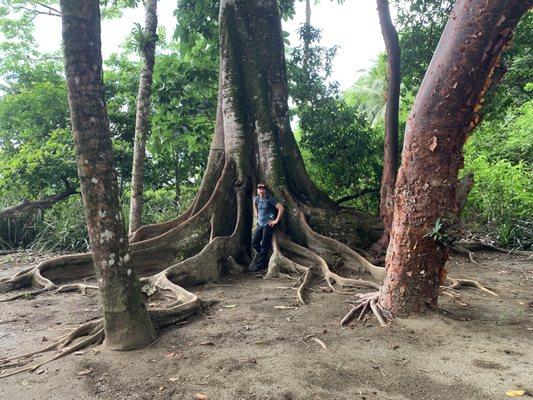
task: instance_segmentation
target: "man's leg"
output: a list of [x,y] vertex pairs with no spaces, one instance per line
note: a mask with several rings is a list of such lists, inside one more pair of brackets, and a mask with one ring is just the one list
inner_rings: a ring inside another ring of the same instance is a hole
[[263,227],[257,225],[255,231],[253,232],[251,245],[254,250],[258,253],[260,252],[262,237],[263,239]]
[[260,243],[260,251],[258,252],[258,256],[255,265],[255,270],[263,269],[267,267],[268,259],[268,253],[270,249],[271,241],[273,232],[273,228],[268,226],[264,226],[262,230],[262,237]]
[[255,231],[253,232],[251,246],[256,252],[256,254],[252,261],[250,265],[249,272],[254,272],[262,269],[258,266],[258,262],[260,258],[261,248],[261,243],[263,238],[263,234],[264,228],[257,224]]

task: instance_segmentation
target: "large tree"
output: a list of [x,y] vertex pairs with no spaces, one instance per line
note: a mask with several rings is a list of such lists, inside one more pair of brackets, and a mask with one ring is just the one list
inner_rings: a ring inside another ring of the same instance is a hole
[[[142,227],[130,236],[130,253],[136,270],[142,275],[143,291],[148,295],[170,290],[176,300],[170,304],[149,307],[149,312],[156,327],[175,322],[189,315],[202,305],[198,298],[178,285],[198,284],[219,279],[224,272],[241,269],[250,261],[250,244],[253,219],[251,201],[255,183],[265,181],[272,192],[286,207],[285,217],[274,237],[274,252],[269,265],[268,276],[275,276],[283,270],[307,274],[298,293],[301,301],[305,301],[305,289],[315,274],[324,277],[328,285],[380,287],[376,283],[361,279],[344,278],[331,271],[330,267],[341,265],[356,271],[368,270],[378,281],[383,279],[385,269],[375,267],[354,251],[353,247],[367,247],[381,235],[380,222],[374,217],[340,207],[317,189],[308,176],[300,153],[290,127],[288,115],[286,70],[280,17],[276,0],[222,0],[220,6],[220,64],[218,106],[215,130],[207,165],[200,189],[192,205],[184,214],[169,222]],[[91,254],[79,254],[45,262],[12,278],[0,280],[0,293],[34,283],[41,284],[43,276],[60,274],[67,264],[70,278],[90,275]],[[102,196],[106,196],[107,187],[101,186]],[[41,291],[49,290],[51,282]],[[120,259],[116,251],[115,262]]]
[[513,31],[521,17],[533,4],[533,0],[459,0],[455,5],[416,98],[407,123],[402,162],[397,179],[393,226],[386,261],[387,274],[378,304],[390,313],[401,315],[436,310],[440,284],[445,275],[445,263],[448,258],[447,234],[444,230],[446,220],[453,221],[459,210],[456,191],[459,170],[463,165],[462,148],[468,134],[477,124],[485,92],[491,84],[492,75],[499,62],[501,53],[512,37]]

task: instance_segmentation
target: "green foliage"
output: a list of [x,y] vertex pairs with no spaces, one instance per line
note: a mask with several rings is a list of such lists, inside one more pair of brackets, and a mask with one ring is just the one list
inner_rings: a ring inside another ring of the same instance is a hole
[[175,12],[177,23],[174,38],[179,41],[180,49],[183,54],[187,53],[191,50],[201,46],[204,53],[208,54],[212,60],[218,60],[218,23],[219,1],[205,0],[179,0],[177,8]]
[[309,25],[303,24],[298,31],[301,44],[290,50],[290,56],[288,64],[289,82],[289,89],[290,95],[296,105],[299,112],[301,112],[307,108],[313,107],[315,103],[338,94],[338,83],[334,81],[329,80],[332,70],[332,63],[337,50],[336,46],[328,48],[318,45],[321,35],[319,30]]
[[152,132],[147,146],[154,166],[147,173],[147,178],[153,182],[153,187],[188,185],[192,182],[199,183],[208,157],[208,151],[214,127],[217,100],[218,80],[216,61],[210,58],[208,53],[204,53],[198,48],[192,48],[190,53],[183,55],[178,52],[160,56],[157,60],[154,72],[154,93],[152,98],[154,106],[152,117]]
[[533,131],[533,99],[516,108],[510,107],[502,118],[485,119],[476,130],[465,146],[465,163],[464,172],[474,172],[475,185],[470,193],[464,215],[472,230],[488,231],[502,246],[516,246],[529,247],[533,242],[533,221],[531,217],[533,206]]
[[351,88],[344,93],[344,98],[348,104],[356,107],[358,112],[365,117],[368,122],[374,128],[384,123],[386,103],[387,77],[387,63],[385,54],[383,53],[378,56],[377,61],[371,69],[357,80]]
[[34,198],[40,195],[56,193],[64,188],[64,181],[68,180],[75,184],[77,178],[72,139],[69,127],[66,88],[57,75],[49,72],[56,70],[55,66],[45,61],[33,71],[23,69],[27,73],[18,75],[18,80],[12,84],[13,91],[0,97],[0,194],[6,188],[17,193],[22,197]]
[[491,162],[503,159],[507,160],[514,164],[518,164],[522,161],[533,166],[533,100],[529,100],[517,108],[513,108],[509,109],[507,114],[501,119],[485,119],[476,130],[467,144],[465,150],[469,161],[473,156],[484,156]]
[[396,7],[397,13],[396,25],[399,35],[401,53],[402,81],[407,91],[417,91],[432,57],[455,1],[451,0],[394,0],[393,3]]
[[[304,25],[299,30],[301,44],[290,51],[288,66],[289,78],[289,93],[296,106],[293,111],[299,118],[299,129],[296,133],[306,165],[312,179],[332,197],[340,197],[357,193],[365,189],[378,188],[380,171],[379,156],[382,145],[380,139],[357,109],[357,105],[349,103],[339,95],[337,83],[329,81],[332,62],[336,51],[336,47],[326,48],[319,45],[320,31],[310,26]],[[358,205],[374,212],[377,208],[376,198],[368,204],[365,199]]]
[[511,46],[506,49],[503,53],[501,63],[506,71],[502,81],[490,88],[485,98],[485,106],[483,110],[486,119],[505,119],[509,113],[529,100],[531,100],[531,89],[528,90],[528,86],[533,78],[533,34],[533,12],[529,12],[523,17],[515,30]]
[[308,162],[311,166],[311,177],[332,196],[337,197],[352,195],[365,189],[379,188],[379,179],[381,171],[379,160],[381,142],[363,118],[357,114],[356,108],[348,105],[343,100],[330,98],[322,101],[313,109],[302,113],[300,123],[302,132],[301,146],[309,152]]
[[144,195],[143,217],[143,223],[146,224],[158,223],[163,221],[167,221],[175,218],[186,210],[190,205],[194,199],[197,189],[196,185],[192,186],[181,187],[179,199],[176,199],[176,194],[170,187],[153,190],[147,190]]
[[36,235],[33,241],[28,247],[32,250],[39,252],[68,251],[81,252],[89,250],[89,244],[84,215],[80,210],[84,210],[80,194],[70,197],[63,201],[55,204],[51,209],[42,214],[42,219],[34,219],[33,222]]
[[507,160],[502,159],[490,162],[486,156],[481,155],[466,161],[465,172],[474,172],[475,184],[468,199],[467,205],[463,213],[467,221],[473,226],[477,226],[486,233],[488,226],[490,232],[503,246],[516,245],[529,248],[533,242],[533,236],[531,230],[531,211],[533,207],[533,170],[522,162],[514,165]]

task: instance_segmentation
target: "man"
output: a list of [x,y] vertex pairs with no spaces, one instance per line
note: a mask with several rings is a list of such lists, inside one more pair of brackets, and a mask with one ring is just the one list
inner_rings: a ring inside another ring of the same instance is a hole
[[257,195],[253,199],[253,207],[254,215],[257,220],[257,225],[252,237],[252,247],[258,253],[248,271],[255,272],[266,268],[268,261],[268,253],[270,249],[272,235],[275,225],[277,225],[283,215],[284,207],[272,196],[267,194],[266,185],[260,182],[257,186]]

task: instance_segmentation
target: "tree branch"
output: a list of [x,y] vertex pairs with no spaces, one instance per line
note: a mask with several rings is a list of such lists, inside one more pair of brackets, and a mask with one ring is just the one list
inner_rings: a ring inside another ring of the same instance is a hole
[[17,215],[26,211],[33,211],[39,209],[43,210],[52,207],[56,203],[74,194],[78,193],[67,181],[65,190],[55,195],[46,198],[33,201],[28,201],[26,198],[16,205],[7,207],[0,211],[0,219],[10,217]]
[[369,189],[364,189],[357,193],[353,195],[345,196],[335,201],[338,205],[339,204],[352,200],[357,199],[367,194],[379,193],[379,189],[373,188],[367,188]]

